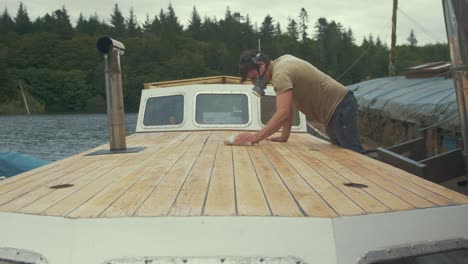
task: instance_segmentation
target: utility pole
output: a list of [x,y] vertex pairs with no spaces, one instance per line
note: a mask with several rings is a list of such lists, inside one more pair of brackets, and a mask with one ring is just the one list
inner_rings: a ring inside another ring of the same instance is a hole
[[391,44],[390,59],[388,69],[389,67],[389,76],[394,76],[395,74],[396,60],[396,51],[395,47],[396,43],[396,30],[397,16],[398,0],[393,0],[393,4],[392,23],[392,27]]

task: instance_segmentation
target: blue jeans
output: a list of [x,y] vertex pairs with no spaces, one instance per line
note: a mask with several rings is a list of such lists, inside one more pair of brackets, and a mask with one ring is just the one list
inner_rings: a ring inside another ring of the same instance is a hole
[[359,128],[358,123],[358,104],[353,92],[349,91],[345,96],[342,101],[337,107],[328,124],[326,128],[326,131],[330,139],[331,143],[355,151],[359,153],[364,153],[364,150],[361,145]]

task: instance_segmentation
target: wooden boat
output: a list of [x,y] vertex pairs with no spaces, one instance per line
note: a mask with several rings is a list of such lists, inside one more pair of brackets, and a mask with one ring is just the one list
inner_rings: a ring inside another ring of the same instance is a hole
[[262,142],[254,146],[232,146],[224,144],[224,139],[233,133],[260,129],[268,120],[274,109],[274,92],[268,87],[266,97],[259,99],[250,93],[251,86],[240,84],[236,77],[221,76],[160,83],[147,83],[142,93],[136,133],[127,137],[127,147],[146,147],[138,153],[117,153],[106,155],[88,155],[96,151],[107,149],[105,145],[27,172],[0,182],[0,263],[134,263],[273,263],[278,264],[321,263],[325,264],[366,263],[467,263],[468,233],[468,197],[368,157],[336,146],[307,134],[304,116],[296,112],[292,135],[287,143]]

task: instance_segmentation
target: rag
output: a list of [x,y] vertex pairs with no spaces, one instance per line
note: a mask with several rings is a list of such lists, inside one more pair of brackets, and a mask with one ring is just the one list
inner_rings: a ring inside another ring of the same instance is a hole
[[[226,137],[224,142],[226,146],[227,145],[234,145],[234,143],[236,140],[237,135],[231,135],[227,137]],[[240,144],[246,146],[251,146],[252,144],[252,142],[247,142],[243,144]]]

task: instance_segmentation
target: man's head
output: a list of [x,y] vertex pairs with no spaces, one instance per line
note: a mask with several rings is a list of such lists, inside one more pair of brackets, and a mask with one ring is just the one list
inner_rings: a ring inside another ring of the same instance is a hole
[[250,75],[256,75],[256,78],[258,78],[261,76],[257,76],[264,73],[267,69],[270,63],[270,58],[266,55],[261,53],[257,50],[247,50],[242,52],[240,56],[239,65],[239,69],[241,78],[241,82],[245,82],[248,79],[252,79]]

